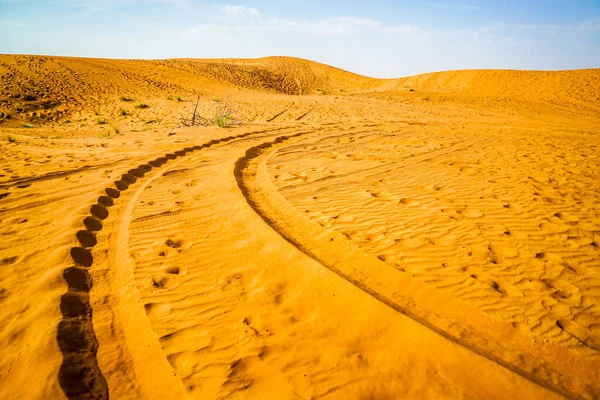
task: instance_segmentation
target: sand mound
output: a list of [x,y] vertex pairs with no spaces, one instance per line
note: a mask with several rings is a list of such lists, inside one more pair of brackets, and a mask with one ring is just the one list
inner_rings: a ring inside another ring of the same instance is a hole
[[443,94],[448,93],[459,94],[463,96],[488,97],[500,97],[510,99],[522,99],[547,102],[556,105],[568,107],[578,106],[593,107],[600,107],[600,75],[596,69],[588,70],[560,71],[555,72],[543,71],[474,70],[470,71],[450,71],[426,74],[400,79],[397,86],[409,86],[418,90]]
[[[289,57],[271,57],[256,59],[224,59],[118,60],[59,57],[0,55],[0,74],[3,83],[0,93],[0,124],[5,127],[46,126],[72,132],[74,123],[78,123],[78,128],[91,125],[115,124],[138,130],[148,129],[147,124],[164,127],[176,126],[182,114],[188,114],[197,95],[201,95],[200,111],[210,116],[215,105],[226,96],[236,101],[239,117],[246,122],[302,119],[311,112],[314,121],[336,119],[369,118],[372,113],[354,110],[348,115],[343,109],[364,107],[353,100],[343,101],[353,95],[403,104],[460,104],[519,114],[550,114],[549,108],[555,108],[560,114],[586,113],[590,115],[600,115],[600,72],[596,70],[550,72],[528,71],[450,71],[397,79],[377,79],[365,77],[312,61]],[[390,116],[397,115],[397,111],[382,104],[375,108]],[[300,95],[317,95],[312,100]],[[314,107],[323,102],[326,107]],[[266,103],[257,108],[257,102]]]
[[165,65],[175,67],[237,87],[291,95],[302,95],[344,90],[351,92],[374,83],[377,79],[372,79],[311,61],[290,57],[269,57],[260,59],[246,60],[225,59],[221,60],[165,60]]

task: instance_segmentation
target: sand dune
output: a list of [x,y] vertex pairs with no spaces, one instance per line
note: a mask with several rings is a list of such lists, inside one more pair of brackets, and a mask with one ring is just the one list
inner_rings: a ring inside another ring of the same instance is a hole
[[[374,398],[598,398],[600,394],[600,148],[600,70],[562,71],[451,71],[387,80],[365,77],[322,64],[295,58],[126,60],[0,55],[0,223],[0,304],[0,398]],[[239,125],[229,128],[180,126],[180,118],[189,116],[199,94],[199,112],[208,118],[226,102],[233,104]]]

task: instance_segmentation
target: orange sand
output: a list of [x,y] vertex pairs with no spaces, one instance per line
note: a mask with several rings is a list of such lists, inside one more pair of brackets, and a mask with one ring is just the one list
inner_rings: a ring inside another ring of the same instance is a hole
[[[383,399],[410,398],[600,398],[600,70],[549,72],[519,71],[453,71],[386,80],[367,78],[311,61],[282,57],[248,60],[172,60],[150,61],[0,55],[0,398],[178,398]],[[199,93],[201,114],[208,117],[226,100],[235,106],[240,127],[178,127],[181,115],[188,117]]]

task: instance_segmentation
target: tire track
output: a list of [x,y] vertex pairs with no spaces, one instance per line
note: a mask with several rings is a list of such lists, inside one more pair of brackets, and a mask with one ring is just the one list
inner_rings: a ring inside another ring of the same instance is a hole
[[272,122],[280,116],[289,110],[295,105],[295,101],[291,103],[291,105],[286,108],[282,111],[274,115],[270,118],[265,121],[268,122]]
[[[258,169],[262,159],[270,153],[275,146],[305,133],[295,135],[281,136],[270,142],[266,142],[248,149],[245,155],[236,161],[234,173],[239,188],[251,208],[273,229],[285,240],[302,252],[364,292],[398,312],[407,316],[453,342],[483,357],[504,367],[526,379],[562,396],[575,399],[588,398],[598,398],[600,390],[595,386],[560,372],[551,365],[531,354],[526,350],[522,351],[509,347],[498,341],[459,321],[449,320],[434,310],[424,308],[407,295],[394,292],[388,293],[381,292],[378,288],[378,282],[369,284],[368,276],[364,276],[360,259],[352,265],[343,265],[352,261],[342,259],[330,262],[318,254],[329,254],[324,249],[330,240],[320,242],[318,238],[307,241],[316,243],[315,250],[305,244],[305,240],[296,238],[283,218],[267,212],[269,202],[273,201],[273,193],[264,193],[260,187],[254,187],[257,183]],[[348,244],[344,243],[343,248],[348,249]],[[312,233],[315,237],[320,235]]]
[[172,160],[220,144],[224,144],[253,135],[271,132],[272,130],[266,129],[212,140],[205,143],[169,153],[129,170],[114,182],[114,186],[106,187],[103,194],[98,197],[96,204],[91,205],[89,213],[82,221],[85,229],[81,229],[74,234],[80,245],[69,249],[73,263],[62,272],[68,287],[67,291],[61,298],[59,306],[62,317],[58,325],[56,338],[63,357],[58,376],[60,387],[69,399],[109,399],[109,390],[106,380],[99,367],[97,358],[98,344],[92,321],[92,310],[90,302],[90,292],[93,286],[92,278],[89,272],[94,263],[92,250],[97,244],[97,235],[103,228],[103,221],[109,217],[109,208],[115,205],[121,195],[153,169],[158,169]]
[[299,121],[300,121],[309,114],[318,106],[318,102],[316,100],[315,103],[312,108],[311,108],[306,112],[301,115],[294,120]]
[[69,170],[50,172],[43,175],[33,177],[23,178],[17,178],[12,180],[6,181],[0,184],[0,190],[7,189],[17,186],[31,185],[31,183],[38,182],[60,178],[66,177],[80,172],[84,172],[101,168],[105,168],[109,166],[117,164],[124,160],[118,160],[109,162],[96,165],[90,166],[89,165]]

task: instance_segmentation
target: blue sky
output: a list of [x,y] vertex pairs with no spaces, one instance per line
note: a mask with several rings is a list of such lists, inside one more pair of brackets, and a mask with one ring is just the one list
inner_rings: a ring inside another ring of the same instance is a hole
[[486,68],[535,69],[551,70],[600,67],[600,0],[492,1],[464,0],[373,0],[297,0],[293,1],[253,0],[244,1],[158,0],[0,0],[0,53],[43,54],[120,58],[225,57],[258,57],[272,55],[287,55],[312,59],[362,74],[379,77],[397,77],[442,70]]

